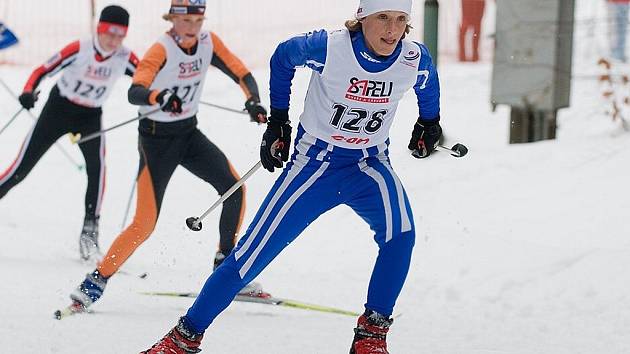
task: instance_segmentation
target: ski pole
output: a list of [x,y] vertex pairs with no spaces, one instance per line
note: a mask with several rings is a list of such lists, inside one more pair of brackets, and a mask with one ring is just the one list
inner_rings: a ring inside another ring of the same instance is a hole
[[243,114],[247,114],[249,113],[245,110],[240,110],[212,103],[203,101],[199,101],[199,103],[204,105],[220,109],[236,113]]
[[[21,107],[12,117],[4,127],[0,130],[0,134],[6,129],[7,129],[10,124],[14,121],[25,108],[23,107]],[[13,94],[9,89],[3,81],[2,83],[7,90],[13,95]],[[39,96],[39,90],[37,91],[35,91],[34,96],[37,97]]]
[[452,148],[445,147],[447,146],[439,145],[438,145],[436,149],[450,152],[452,156],[457,157],[461,157],[465,156],[468,152],[468,150],[466,146],[460,143],[456,143]]
[[[57,142],[54,144],[62,153],[79,171],[83,169],[85,165],[82,165],[76,162],[68,152]],[[0,77],[0,83],[15,100],[19,101],[18,97],[2,79]],[[27,110],[27,112],[31,118],[35,121],[37,121],[37,119],[30,110]]]
[[133,122],[146,118],[151,115],[161,110],[161,108],[157,108],[146,113],[108,128],[88,135],[82,138],[80,134],[73,135],[71,138],[72,144],[80,144],[93,139],[101,136],[110,131]]
[[130,194],[128,200],[123,220],[121,226],[121,231],[123,230],[126,224],[128,215],[133,197],[136,188],[137,182],[137,178],[134,178],[134,180]]
[[202,225],[201,221],[211,213],[215,209],[227,199],[239,188],[262,166],[262,162],[258,161],[243,177],[239,180],[227,191],[207,210],[199,217],[190,217],[186,219],[186,224],[188,228],[194,231],[199,231],[202,229]]
[[22,106],[12,117],[0,130],[0,134],[2,134],[3,131],[8,128],[9,125],[12,124],[12,123],[24,109]]

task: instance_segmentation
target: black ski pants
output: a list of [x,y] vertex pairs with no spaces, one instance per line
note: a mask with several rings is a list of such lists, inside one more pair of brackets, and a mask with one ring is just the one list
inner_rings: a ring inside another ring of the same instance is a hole
[[[113,275],[140,245],[150,237],[157,222],[166,188],[176,168],[180,165],[212,186],[221,196],[240,178],[222,151],[205,136],[197,127],[197,120],[195,116],[187,119],[168,123],[157,122],[149,119],[140,120],[138,149],[140,156],[139,171],[137,181],[137,197],[136,212],[132,222],[114,241],[98,268],[100,273],[107,277]],[[245,207],[245,191],[243,186],[223,202],[219,225],[220,242],[219,249],[225,254],[229,254],[235,245],[237,235],[241,226]],[[190,197],[194,196],[193,190]]]
[[[101,127],[102,109],[86,107],[74,104],[60,95],[58,87],[54,86],[44,107],[36,123],[24,141],[16,159],[0,176],[0,200],[4,197],[10,190],[24,180],[41,158],[58,139],[68,133],[86,135],[99,131]],[[78,145],[85,159],[88,181],[87,190],[85,196],[85,217],[92,217],[99,216],[105,185],[105,140],[100,137]],[[51,181],[52,187],[56,183],[63,183],[63,181]]]

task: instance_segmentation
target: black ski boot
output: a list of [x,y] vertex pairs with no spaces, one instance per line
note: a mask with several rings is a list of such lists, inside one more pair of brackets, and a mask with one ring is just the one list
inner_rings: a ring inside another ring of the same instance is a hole
[[93,216],[85,216],[84,222],[81,234],[79,240],[80,253],[81,259],[85,261],[97,258],[101,256],[101,255],[98,243],[99,229],[99,217]]

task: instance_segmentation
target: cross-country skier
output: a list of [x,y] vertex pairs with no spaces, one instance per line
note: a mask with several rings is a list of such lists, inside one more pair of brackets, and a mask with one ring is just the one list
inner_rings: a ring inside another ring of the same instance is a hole
[[[157,222],[165,190],[174,171],[180,165],[215,188],[219,194],[224,194],[240,178],[222,151],[197,128],[197,111],[207,72],[210,65],[216,66],[240,85],[246,97],[245,107],[254,123],[263,123],[267,122],[267,112],[260,102],[257,83],[251,73],[237,57],[229,51],[215,33],[201,30],[204,21],[205,1],[174,0],[165,19],[172,22],[172,28],[151,47],[140,62],[128,93],[130,103],[140,105],[140,113],[145,114],[161,106],[161,110],[140,121],[139,128],[139,144],[140,166],[137,181],[138,188],[136,213],[132,223],[117,237],[96,269],[90,273],[71,296],[74,305],[86,308],[101,297],[107,282],[140,245],[150,237]],[[241,188],[224,201],[219,227],[220,243],[215,259],[215,268],[234,248],[245,209],[245,190]]]
[[[123,7],[111,5],[104,8],[101,12],[95,36],[91,38],[74,41],[56,53],[44,64],[33,70],[18,100],[23,108],[28,110],[33,108],[38,98],[37,87],[44,78],[63,71],[62,75],[50,92],[48,99],[36,123],[27,136],[15,160],[4,173],[0,174],[0,198],[4,197],[10,190],[24,179],[48,149],[62,136],[68,133],[86,135],[99,131],[101,127],[102,106],[110,94],[117,80],[123,75],[134,76],[138,59],[134,53],[122,45],[129,25],[129,14]],[[88,181],[85,199],[85,213],[83,226],[79,241],[81,259],[87,260],[99,254],[98,241],[100,211],[105,187],[105,141],[102,137],[78,145],[85,159]]]
[[[291,131],[288,112],[291,81],[296,67],[307,66],[313,71],[297,133],[293,155],[267,196],[249,228],[234,250],[208,279],[193,305],[172,330],[145,353],[198,353],[203,333],[215,319],[230,303],[240,289],[254,279],[266,266],[314,220],[328,210],[342,204],[348,205],[371,226],[379,251],[370,281],[364,313],[359,317],[350,352],[358,354],[387,353],[386,335],[392,322],[390,317],[408,272],[415,237],[414,224],[410,204],[400,180],[394,172],[388,156],[389,132],[399,102],[407,90],[414,88],[418,99],[419,117],[414,125],[408,147],[416,157],[427,157],[434,150],[441,135],[439,120],[439,88],[438,77],[427,47],[403,38],[408,31],[412,0],[361,0],[355,20],[346,22],[346,29],[332,32],[318,31],[294,37],[280,44],[271,59],[271,112],[260,150],[263,166],[271,172],[288,160]],[[274,147],[280,151],[282,161],[274,157]]]
[[14,33],[7,27],[1,22],[0,23],[0,49],[4,49],[18,43],[18,39]]

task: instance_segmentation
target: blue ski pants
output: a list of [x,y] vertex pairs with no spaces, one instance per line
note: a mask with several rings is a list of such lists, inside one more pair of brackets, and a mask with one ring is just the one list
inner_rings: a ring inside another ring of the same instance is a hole
[[400,181],[390,165],[386,143],[366,149],[347,149],[334,146],[305,133],[300,125],[295,143],[295,150],[290,160],[266,197],[252,222],[234,250],[207,280],[198,297],[186,315],[186,321],[197,333],[202,333],[231,302],[240,290],[257,276],[266,266],[312,222],[325,212],[341,204],[349,206],[370,226],[379,249],[378,256],[371,275],[365,307],[389,317],[407,276],[415,239],[414,223],[409,201]]

